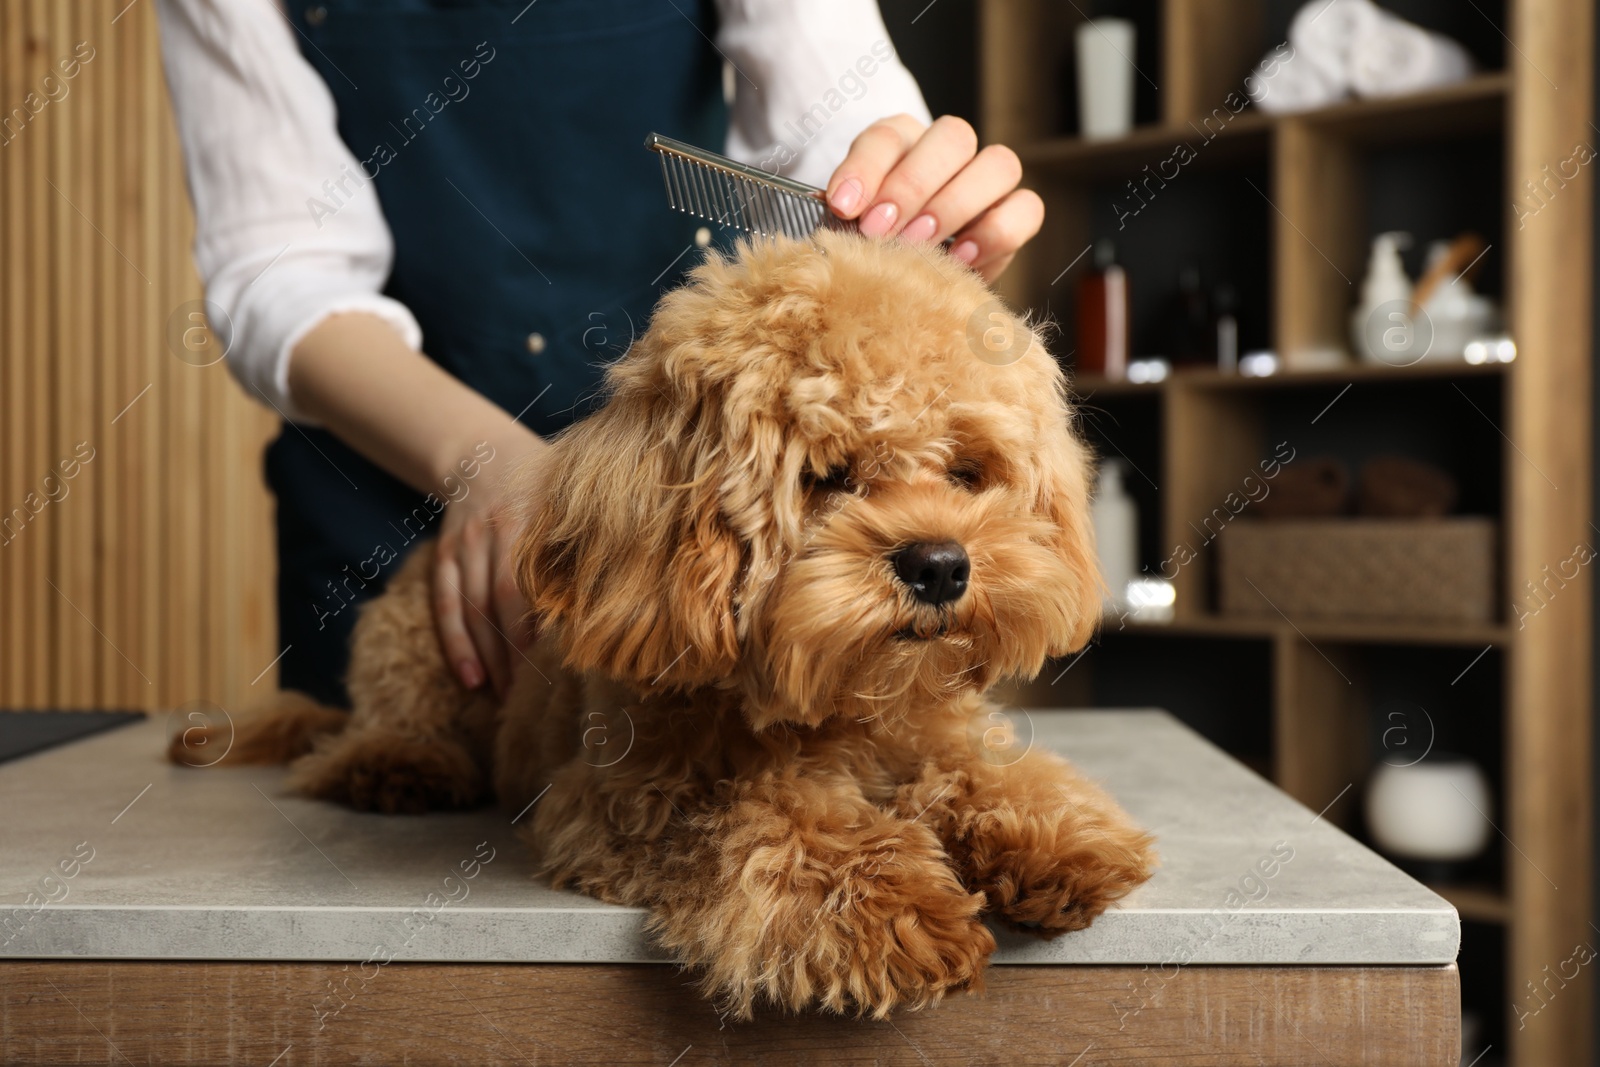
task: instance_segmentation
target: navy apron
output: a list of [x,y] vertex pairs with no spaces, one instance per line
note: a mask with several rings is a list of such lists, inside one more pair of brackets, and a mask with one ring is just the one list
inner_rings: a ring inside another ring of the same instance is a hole
[[[337,211],[340,182],[373,181],[395,242],[395,264],[385,292],[411,309],[423,330],[423,352],[541,436],[554,433],[595,408],[604,369],[643,330],[656,299],[700,258],[694,246],[697,222],[666,208],[658,161],[641,146],[650,130],[714,148],[724,143],[727,124],[712,0],[329,0],[297,8],[289,2],[303,53],[327,83],[337,104],[340,135],[361,164],[362,174],[337,175],[307,209]],[[356,606],[378,593],[409,549],[434,532],[450,487],[419,495],[320,429],[288,424],[266,454],[266,478],[276,497],[282,684],[345,705],[343,677]],[[504,474],[491,459],[477,477]]]

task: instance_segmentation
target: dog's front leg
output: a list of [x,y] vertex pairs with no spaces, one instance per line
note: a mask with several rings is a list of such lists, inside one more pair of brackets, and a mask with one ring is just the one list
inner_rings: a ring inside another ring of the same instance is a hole
[[920,1007],[950,991],[976,987],[995,941],[979,919],[983,898],[961,886],[938,839],[927,828],[887,813],[867,802],[851,780],[820,781],[788,775],[769,775],[738,783],[715,803],[698,806],[682,796],[671,845],[660,866],[650,927],[661,943],[685,963],[702,971],[705,990],[737,1017],[748,1018],[757,1001],[795,1012],[813,1007],[884,1017],[895,1007]]
[[923,767],[919,776],[898,790],[895,808],[934,830],[956,864],[966,886],[984,892],[990,908],[1008,924],[1048,937],[1086,927],[1110,904],[1147,879],[1155,861],[1152,838],[1134,825],[1111,797],[1053,754],[1032,749],[1012,757],[978,752],[953,736],[940,754]]

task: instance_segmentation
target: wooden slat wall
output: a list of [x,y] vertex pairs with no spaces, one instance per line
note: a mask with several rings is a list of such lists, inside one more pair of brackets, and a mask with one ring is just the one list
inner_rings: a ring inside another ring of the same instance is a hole
[[[245,399],[222,364],[196,368],[168,349],[168,319],[201,293],[190,258],[193,224],[161,66],[154,5],[148,0],[0,0],[0,118],[49,98],[26,123],[0,130],[0,520],[47,497],[46,480],[84,444],[94,457],[22,528],[0,526],[0,708],[166,708],[202,698],[233,709],[275,682],[274,673],[252,682],[276,656],[270,503],[260,478],[260,448],[276,429],[276,416]],[[94,50],[70,80],[57,65]]]

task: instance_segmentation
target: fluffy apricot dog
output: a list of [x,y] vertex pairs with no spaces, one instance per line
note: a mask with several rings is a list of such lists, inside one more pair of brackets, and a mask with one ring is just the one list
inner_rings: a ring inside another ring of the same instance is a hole
[[[355,711],[347,716],[287,695],[269,715],[240,723],[230,760],[295,760],[290,784],[308,794],[379,812],[415,812],[497,800],[513,813],[538,800],[520,828],[553,883],[649,911],[648,929],[661,946],[703,976],[703,989],[740,1018],[760,1004],[881,1016],[977,985],[995,943],[984,916],[1048,936],[1081,928],[1149,875],[1152,844],[1104,792],[1050,753],[989,748],[987,688],[1083,646],[1098,618],[1100,595],[1086,500],[1087,452],[1074,433],[1061,370],[1037,339],[968,269],[938,252],[826,232],[812,242],[758,241],[707,262],[659,305],[647,334],[608,373],[609,403],[556,439],[541,496],[518,548],[519,582],[542,628],[504,703],[458,685],[441,654],[429,607],[430,550],[420,549],[358,620],[348,681]],[[618,742],[608,751],[584,743],[597,724]]]

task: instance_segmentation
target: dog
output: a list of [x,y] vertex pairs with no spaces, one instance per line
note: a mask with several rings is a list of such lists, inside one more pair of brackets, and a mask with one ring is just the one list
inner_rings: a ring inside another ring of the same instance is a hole
[[[646,929],[737,1019],[763,1005],[883,1018],[980,985],[995,942],[984,917],[1048,937],[1081,928],[1151,875],[1154,842],[1103,791],[1049,752],[992,745],[996,709],[983,695],[999,679],[1036,674],[1048,658],[1081,649],[1098,621],[1102,593],[1088,513],[1088,451],[1075,432],[1063,373],[1031,327],[1004,307],[974,272],[937,250],[822,232],[809,241],[751,239],[730,255],[713,254],[659,304],[646,333],[607,373],[607,403],[556,438],[516,552],[518,582],[540,629],[504,700],[462,687],[442,656],[429,605],[430,546],[419,548],[361,614],[353,636],[349,716],[286,693],[270,713],[238,724],[231,762],[293,761],[291,788],[368,811],[417,812],[497,802],[533,812],[520,829],[551,883],[650,911]],[[585,731],[626,720],[634,738],[624,757],[597,759]],[[175,738],[174,759],[200,738]]]

